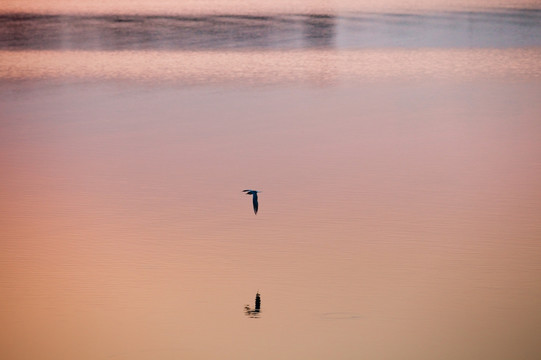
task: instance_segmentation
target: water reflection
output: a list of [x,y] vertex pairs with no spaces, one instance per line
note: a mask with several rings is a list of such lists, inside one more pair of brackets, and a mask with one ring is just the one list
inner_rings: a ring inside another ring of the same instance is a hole
[[172,16],[126,16],[114,15],[92,16],[36,15],[19,14],[0,16],[0,49],[48,49],[57,50],[64,49],[87,50],[132,50],[155,49],[167,50],[188,49],[262,48],[282,48],[329,47],[333,45],[334,29],[334,17],[330,15],[249,16],[245,15]]
[[419,79],[426,78],[443,80],[448,79],[505,79],[510,77],[528,79],[541,77],[541,52],[536,48],[526,49],[480,49],[476,50],[458,49],[443,51],[436,49],[411,50],[407,49],[390,49],[343,51],[333,51],[321,49],[298,51],[183,51],[164,53],[160,51],[121,51],[117,52],[99,51],[0,51],[0,79],[9,80],[48,79],[69,80],[78,79],[127,80],[161,83],[176,83],[189,85],[204,84],[307,84],[326,86],[342,83],[359,84],[366,81],[402,79]]
[[335,30],[336,26],[335,17],[327,15],[308,15],[305,21],[305,31],[306,47],[318,47],[329,48],[334,46]]
[[442,12],[413,14],[393,13],[348,13],[339,15],[325,14],[249,15],[200,15],[194,16],[140,15],[58,15],[8,14],[0,16],[0,49],[23,50],[179,50],[218,49],[290,49],[313,48],[422,47],[495,47],[541,46],[541,10],[531,9],[519,10],[464,12]]
[[244,308],[245,315],[250,317],[253,318],[257,318],[260,316],[261,310],[261,297],[259,291],[256,293],[255,302],[255,306],[253,310],[247,303]]

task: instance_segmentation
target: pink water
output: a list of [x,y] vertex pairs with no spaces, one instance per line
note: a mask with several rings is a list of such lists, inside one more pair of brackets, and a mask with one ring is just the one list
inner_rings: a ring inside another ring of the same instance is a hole
[[[536,46],[509,48],[272,49],[157,51],[0,50],[0,293],[0,358],[5,359],[464,359],[538,359],[541,354],[538,336],[541,319],[541,122],[541,52]],[[261,189],[259,214],[253,215],[251,199],[240,191],[249,188]],[[253,306],[256,292],[261,292],[261,314],[256,318],[245,316],[244,305]]]

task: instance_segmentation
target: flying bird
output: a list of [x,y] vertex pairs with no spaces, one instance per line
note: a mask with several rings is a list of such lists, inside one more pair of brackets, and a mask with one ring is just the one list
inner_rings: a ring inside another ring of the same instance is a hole
[[253,197],[253,205],[254,213],[257,214],[258,208],[258,197],[257,193],[261,191],[253,190],[242,190],[248,195],[252,195]]

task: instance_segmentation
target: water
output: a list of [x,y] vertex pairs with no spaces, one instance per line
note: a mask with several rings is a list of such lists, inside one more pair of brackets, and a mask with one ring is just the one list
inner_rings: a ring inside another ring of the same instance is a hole
[[541,45],[541,31],[538,25],[541,20],[541,10],[531,9],[510,10],[456,11],[435,11],[418,13],[368,12],[354,12],[343,14],[322,13],[310,14],[271,14],[249,15],[222,14],[200,15],[89,15],[12,14],[1,16],[0,47],[9,50],[168,50],[281,49],[331,48],[346,49],[373,48],[422,48],[426,47],[449,48],[537,47]]
[[[345,2],[300,4],[281,2],[242,5],[237,2],[138,3],[137,12],[129,3],[68,5],[58,2],[2,5],[0,20],[0,237],[0,358],[5,359],[364,359],[539,359],[541,352],[537,334],[541,323],[541,145],[541,88],[540,11],[526,2],[480,3],[474,8],[418,2],[407,8],[388,0],[376,9]],[[240,191],[252,188],[260,190],[258,215],[253,214],[251,198]],[[253,312],[258,291],[261,312]]]

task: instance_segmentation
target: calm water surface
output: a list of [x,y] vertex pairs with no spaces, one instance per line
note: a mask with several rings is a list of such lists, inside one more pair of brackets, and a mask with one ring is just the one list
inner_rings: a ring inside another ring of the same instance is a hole
[[[331,7],[326,1],[302,7],[282,2],[249,3],[209,1],[181,5],[140,2],[139,12],[123,1],[114,6],[82,2],[71,8],[61,0],[46,3],[22,1],[0,6],[0,100],[0,358],[9,360],[38,359],[138,360],[165,359],[540,359],[541,294],[541,11],[528,2],[481,2],[473,9],[457,1],[446,7],[416,1],[408,8],[389,0],[376,9],[339,0]],[[261,190],[259,214],[253,215],[251,199],[240,191],[249,188]],[[256,291],[261,293],[261,313],[246,317],[244,305],[253,307]]]

